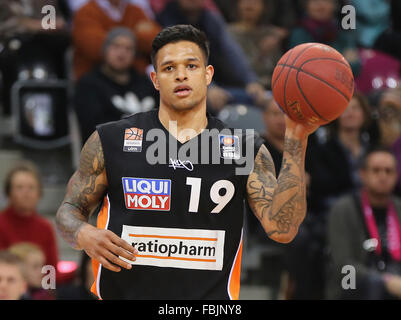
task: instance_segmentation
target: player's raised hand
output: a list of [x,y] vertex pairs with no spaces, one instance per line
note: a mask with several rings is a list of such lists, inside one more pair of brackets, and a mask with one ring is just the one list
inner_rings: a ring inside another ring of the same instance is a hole
[[79,231],[77,238],[78,246],[86,251],[87,254],[92,258],[96,260],[106,268],[112,271],[117,272],[121,271],[121,267],[129,270],[133,266],[119,258],[119,256],[131,261],[136,261],[135,254],[138,253],[136,249],[128,243],[109,230],[99,229],[89,224],[85,224]]
[[289,132],[292,136],[300,138],[300,139],[305,138],[318,129],[320,125],[319,124],[301,123],[296,122],[292,120],[286,115],[285,116],[286,125],[286,129],[287,135]]

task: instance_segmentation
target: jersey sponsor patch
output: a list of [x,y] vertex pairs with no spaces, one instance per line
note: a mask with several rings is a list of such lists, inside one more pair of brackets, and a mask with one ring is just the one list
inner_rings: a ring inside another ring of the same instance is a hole
[[171,180],[167,179],[134,178],[130,177],[123,177],[122,180],[126,208],[133,210],[149,210],[168,211],[170,210],[171,190]]
[[239,137],[234,135],[225,135],[219,134],[220,156],[224,159],[240,159],[240,150]]
[[141,152],[142,150],[143,133],[143,129],[141,129],[133,127],[134,128],[127,128],[125,129],[124,138],[124,142],[123,151],[126,152]]
[[222,270],[223,266],[225,233],[225,230],[190,229],[168,228],[142,227],[123,225],[121,238],[134,246],[138,251],[138,255],[136,255],[136,261],[133,262],[121,257],[120,258],[129,263],[136,265],[141,265],[189,269],[210,270]]

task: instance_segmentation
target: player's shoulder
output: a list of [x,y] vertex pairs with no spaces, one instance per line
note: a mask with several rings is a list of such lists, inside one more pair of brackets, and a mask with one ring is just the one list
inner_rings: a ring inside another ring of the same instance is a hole
[[119,120],[115,121],[111,121],[106,123],[100,124],[97,126],[97,130],[100,131],[109,130],[115,128],[128,128],[140,125],[142,127],[147,125],[152,127],[152,122],[157,114],[158,110],[153,108],[152,110],[143,112],[139,112],[132,115],[127,116]]

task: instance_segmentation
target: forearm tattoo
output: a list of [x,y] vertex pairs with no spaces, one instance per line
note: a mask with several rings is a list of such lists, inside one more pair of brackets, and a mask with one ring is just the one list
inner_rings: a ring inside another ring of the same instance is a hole
[[77,235],[79,230],[89,218],[91,213],[97,206],[104,196],[107,189],[107,179],[105,179],[105,168],[103,152],[100,140],[96,131],[88,140],[82,149],[79,167],[69,181],[65,198],[57,213],[56,220],[57,228],[63,238],[73,247],[77,247]]
[[255,160],[255,167],[248,180],[248,197],[249,203],[254,212],[265,228],[269,236],[278,235],[294,235],[297,231],[300,224],[304,218],[306,211],[306,204],[304,162],[304,155],[306,147],[300,140],[285,138],[284,150],[282,166],[277,181],[275,178],[275,174],[273,161],[267,149],[262,147]]

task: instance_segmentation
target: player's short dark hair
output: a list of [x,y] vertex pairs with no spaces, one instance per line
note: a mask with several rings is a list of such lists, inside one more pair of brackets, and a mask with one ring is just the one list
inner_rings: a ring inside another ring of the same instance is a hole
[[159,50],[166,45],[170,43],[175,43],[181,41],[189,41],[197,44],[204,54],[205,62],[207,65],[209,58],[210,52],[209,43],[205,33],[196,28],[191,25],[176,25],[167,27],[160,31],[158,35],[154,39],[152,45],[151,59],[153,66],[156,71],[156,57]]

